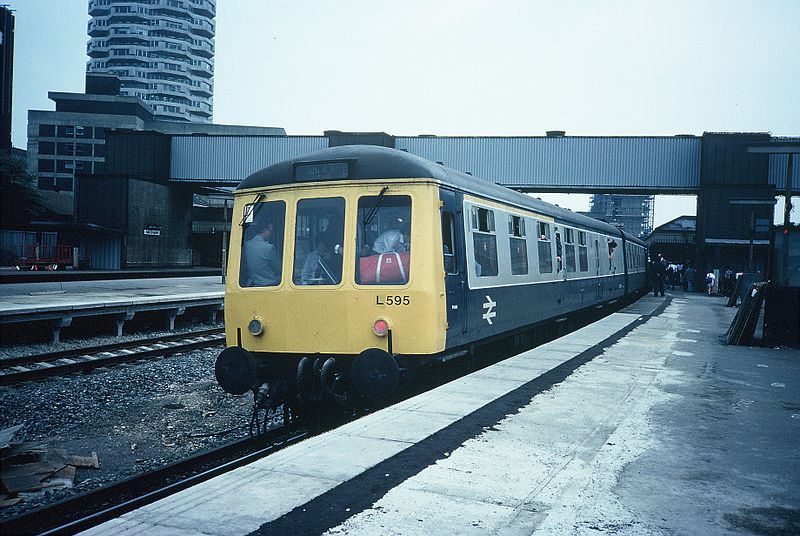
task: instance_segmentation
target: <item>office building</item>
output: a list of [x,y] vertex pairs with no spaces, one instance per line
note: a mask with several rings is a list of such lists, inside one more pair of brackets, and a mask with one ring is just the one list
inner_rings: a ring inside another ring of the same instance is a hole
[[212,121],[213,107],[214,43],[215,29],[215,0],[89,0],[88,34],[90,38],[87,48],[87,73],[102,73],[117,75],[121,81],[120,95],[140,98],[149,104],[156,120],[208,123]]
[[11,149],[12,90],[13,74],[14,23],[14,16],[9,8],[0,5],[0,132],[0,151]]
[[588,215],[618,226],[628,233],[641,238],[648,236],[653,231],[654,215],[654,195],[645,195],[596,194],[592,196],[590,208]]
[[56,105],[55,111],[28,110],[28,163],[30,172],[35,175],[46,207],[57,214],[73,215],[73,194],[76,177],[80,175],[96,175],[105,173],[106,149],[106,133],[111,130],[147,130],[174,135],[187,134],[275,136],[286,136],[284,128],[239,126],[157,120],[157,115],[149,104],[138,97],[119,95],[121,81],[114,75],[86,74],[86,93],[49,92],[48,96]]

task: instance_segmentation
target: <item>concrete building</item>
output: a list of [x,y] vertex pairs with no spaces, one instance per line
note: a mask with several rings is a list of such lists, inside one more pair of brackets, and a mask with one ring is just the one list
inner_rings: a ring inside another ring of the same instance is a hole
[[687,262],[694,263],[697,256],[697,249],[695,240],[696,230],[696,216],[683,215],[655,228],[646,240],[652,257],[660,253],[670,262],[679,264]]
[[121,95],[140,98],[150,104],[156,120],[165,120],[210,123],[213,112],[214,39],[215,33],[215,0],[89,0],[88,46],[87,73],[103,73],[116,75],[121,79]]
[[150,104],[138,97],[119,95],[121,81],[114,75],[86,74],[86,93],[49,92],[48,96],[56,105],[56,111],[30,110],[28,114],[28,160],[30,172],[37,176],[39,186],[46,207],[57,214],[73,215],[75,177],[82,174],[103,174],[105,170],[107,132],[115,129],[139,131],[149,130],[172,135],[191,134],[258,136],[285,136],[285,129],[269,127],[251,127],[170,121],[160,121]]
[[14,16],[9,8],[0,5],[0,151],[11,149],[12,94],[13,70],[14,28]]
[[603,194],[594,194],[591,200],[589,216],[611,223],[638,237],[645,237],[652,232],[654,219],[654,204],[655,196],[651,195],[644,196],[638,195]]

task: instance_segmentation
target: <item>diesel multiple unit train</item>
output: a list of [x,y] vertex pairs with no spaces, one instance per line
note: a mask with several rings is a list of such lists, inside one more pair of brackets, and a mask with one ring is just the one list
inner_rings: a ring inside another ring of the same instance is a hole
[[215,368],[218,383],[229,393],[242,394],[250,390],[268,396],[271,406],[321,400],[346,401],[354,396],[380,401],[396,388],[405,371],[419,370],[422,365],[462,356],[483,342],[639,292],[646,285],[646,244],[615,227],[398,150],[372,146],[345,146],[321,150],[297,159],[272,165],[247,177],[236,189],[225,303],[227,348],[219,355]]

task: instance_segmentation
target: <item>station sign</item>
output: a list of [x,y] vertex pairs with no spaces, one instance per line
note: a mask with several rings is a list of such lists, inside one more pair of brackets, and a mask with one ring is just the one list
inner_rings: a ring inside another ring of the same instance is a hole
[[149,227],[148,228],[144,228],[144,235],[147,236],[160,236],[161,234],[161,228]]

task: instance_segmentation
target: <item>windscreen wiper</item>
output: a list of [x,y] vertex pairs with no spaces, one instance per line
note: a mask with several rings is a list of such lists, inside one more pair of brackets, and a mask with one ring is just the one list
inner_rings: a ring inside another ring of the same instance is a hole
[[[239,224],[239,226],[243,226],[245,221],[250,214],[255,221],[256,212],[262,205],[257,204],[264,198],[266,194],[262,192],[257,195],[253,202],[245,206],[245,210],[243,211],[243,215],[242,219]],[[246,207],[249,205],[253,208],[248,212]]]
[[388,189],[385,185],[382,189],[379,194],[375,204],[370,210],[364,219],[362,224],[366,230],[366,225],[369,225],[374,218],[382,204],[385,198],[385,195]]

